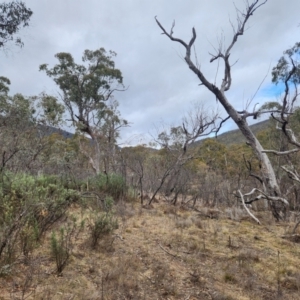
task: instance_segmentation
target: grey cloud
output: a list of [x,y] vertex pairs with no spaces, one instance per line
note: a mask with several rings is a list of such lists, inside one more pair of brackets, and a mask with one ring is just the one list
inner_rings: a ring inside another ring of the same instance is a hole
[[[153,128],[153,124],[158,123],[163,119],[167,122],[174,123],[180,121],[184,113],[189,108],[192,101],[203,101],[215,106],[216,101],[204,88],[198,86],[199,82],[184,63],[184,52],[181,46],[168,40],[155,23],[154,17],[156,14],[163,25],[169,28],[175,18],[176,23],[174,35],[188,41],[191,36],[191,28],[195,26],[197,33],[196,48],[199,61],[203,71],[211,81],[215,80],[217,63],[209,64],[209,53],[214,51],[212,45],[218,48],[218,39],[225,38],[225,44],[231,43],[232,31],[229,19],[235,22],[235,9],[231,0],[188,0],[184,1],[154,0],[150,1],[134,0],[112,0],[108,1],[90,0],[86,1],[72,0],[26,0],[27,5],[34,11],[30,27],[20,33],[25,43],[24,49],[19,50],[10,45],[11,50],[8,54],[2,53],[0,63],[1,75],[9,77],[12,82],[12,93],[20,92],[30,96],[44,91],[55,94],[57,89],[51,80],[45,74],[38,71],[39,65],[45,63],[52,65],[56,63],[54,55],[59,52],[70,52],[79,63],[84,49],[96,49],[100,47],[117,52],[116,65],[123,73],[125,86],[130,86],[126,92],[115,94],[119,101],[122,116],[134,124],[123,131],[124,139],[145,134]],[[299,0],[270,0],[257,11],[250,21],[244,36],[240,38],[232,52],[232,62],[237,61],[233,68],[233,86],[228,95],[235,106],[241,108],[251,98],[270,67],[274,66],[284,50],[298,41],[300,30],[297,26],[300,22],[299,16],[300,4]],[[240,8],[244,7],[244,0],[238,0],[234,3]],[[263,86],[270,84],[270,75],[269,73]],[[263,101],[269,98],[261,96],[254,100]],[[220,71],[216,79],[223,79]],[[219,70],[223,70],[221,64]]]

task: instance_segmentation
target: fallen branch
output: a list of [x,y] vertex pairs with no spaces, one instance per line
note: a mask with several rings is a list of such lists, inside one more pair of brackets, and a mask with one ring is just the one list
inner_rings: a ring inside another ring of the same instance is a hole
[[262,199],[264,199],[274,201],[279,201],[283,203],[288,206],[289,206],[289,202],[284,198],[276,196],[270,196],[265,193],[259,189],[255,188],[254,188],[248,193],[244,194],[244,196],[249,196],[257,192],[261,194],[255,197],[255,198],[245,202],[246,204],[250,204],[255,201]]
[[237,191],[239,192],[242,202],[242,203],[244,207],[248,213],[259,225],[261,224],[259,220],[252,214],[246,205],[244,199],[244,197],[240,190]]
[[173,254],[169,252],[161,246],[161,245],[158,241],[158,244],[163,251],[172,256],[178,258],[182,258],[180,256],[176,255]]

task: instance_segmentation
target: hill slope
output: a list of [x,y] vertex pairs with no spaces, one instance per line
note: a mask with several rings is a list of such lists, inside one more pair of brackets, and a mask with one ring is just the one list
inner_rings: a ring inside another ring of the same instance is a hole
[[[20,257],[16,264],[16,271],[8,275],[1,275],[0,280],[1,299],[88,299],[92,300],[101,299],[113,300],[124,299],[205,299],[251,300],[272,299],[299,299],[300,281],[300,250],[297,244],[281,237],[286,231],[287,224],[275,224],[270,215],[266,214],[258,215],[263,225],[255,225],[241,209],[214,210],[199,207],[198,212],[178,208],[165,203],[157,203],[154,207],[142,208],[137,202],[125,205],[120,204],[115,208],[119,215],[119,230],[108,239],[103,239],[96,250],[91,250],[88,227],[82,228],[72,239],[72,252],[68,263],[60,276],[55,273],[55,262],[50,254],[50,242],[51,232],[47,233],[40,245],[27,259]],[[70,216],[75,216],[79,221],[86,216],[87,211],[75,206],[69,211]],[[59,230],[63,223],[54,225],[51,230]],[[283,297],[277,298],[280,293]],[[215,218],[211,218],[213,212]]]
[[[221,134],[216,137],[217,141],[228,146],[234,144],[238,144],[243,143],[246,141],[239,129],[235,129]],[[261,131],[267,129],[270,123],[269,119],[264,121],[260,122],[250,126],[250,127],[255,135],[256,135]],[[196,146],[201,144],[202,142],[206,140],[207,139],[202,139],[204,140],[197,141],[195,144]]]

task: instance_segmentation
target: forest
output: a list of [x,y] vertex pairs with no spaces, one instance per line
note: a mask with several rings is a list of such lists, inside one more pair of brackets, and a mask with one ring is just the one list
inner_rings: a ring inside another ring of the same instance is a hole
[[[224,109],[225,115],[208,109],[198,103],[176,125],[160,127],[149,143],[121,147],[118,142],[123,129],[130,126],[130,121],[122,118],[117,97],[126,92],[122,72],[115,64],[116,53],[103,48],[83,51],[82,62],[76,62],[71,53],[63,52],[55,53],[56,65],[40,62],[40,74],[53,80],[59,90],[58,97],[42,91],[37,97],[10,93],[10,78],[0,76],[0,299],[299,299],[300,277],[298,266],[300,262],[300,156],[300,111],[298,93],[300,78],[300,42],[285,51],[272,68],[272,83],[282,88],[281,98],[241,112],[236,109],[227,95],[234,79],[230,54],[235,45],[245,33],[248,20],[269,1],[250,0],[242,10],[237,10],[237,21],[228,47],[221,44],[211,56],[211,63],[220,62],[222,80],[219,86],[206,77],[194,52],[193,45],[197,37],[195,27],[191,31],[191,39],[186,41],[175,36],[175,23],[167,30],[157,17],[152,21],[157,24],[157,29],[170,44],[177,43],[183,48],[185,55],[182,63],[187,65],[186,73],[193,73],[199,82]],[[22,1],[0,3],[0,48],[15,42],[16,46],[27,47],[16,35],[24,27],[30,27],[31,10]],[[221,134],[220,130],[230,118],[239,129]],[[72,125],[72,133],[68,132],[66,124]],[[253,119],[260,122],[250,126]]]

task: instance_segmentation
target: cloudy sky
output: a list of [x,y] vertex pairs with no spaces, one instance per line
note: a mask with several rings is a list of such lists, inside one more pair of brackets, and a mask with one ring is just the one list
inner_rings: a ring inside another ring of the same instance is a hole
[[[12,44],[7,46],[7,50],[1,52],[0,65],[1,75],[11,79],[11,94],[19,92],[27,96],[36,95],[42,92],[55,95],[59,91],[51,79],[46,76],[44,72],[39,72],[39,65],[45,63],[51,67],[57,62],[53,55],[59,52],[70,52],[77,63],[81,62],[82,53],[85,49],[94,50],[101,47],[117,52],[116,67],[122,71],[125,85],[129,87],[127,91],[115,95],[120,104],[121,115],[130,122],[131,126],[122,132],[122,141],[134,144],[146,142],[149,134],[162,123],[174,125],[179,124],[184,114],[191,109],[194,102],[203,102],[207,110],[215,110],[217,104],[214,97],[201,87],[197,79],[184,62],[184,50],[180,45],[170,41],[161,32],[154,19],[155,15],[168,30],[175,19],[174,36],[187,41],[191,38],[191,27],[197,30],[196,51],[202,70],[209,80],[214,81],[218,65],[217,62],[209,64],[210,55],[223,37],[227,46],[233,36],[230,20],[235,24],[236,16],[233,0],[106,0],[25,0],[26,5],[34,11],[29,26],[19,33],[25,45],[21,50]],[[300,0],[270,0],[257,11],[248,24],[246,33],[240,39],[232,51],[231,58],[232,63],[237,62],[233,68],[233,84],[227,95],[236,108],[243,110],[255,94],[253,104],[276,99],[279,92],[271,86],[270,71],[285,50],[300,41]],[[234,0],[235,5],[241,10],[245,7],[245,0]],[[255,92],[265,76],[267,76],[258,93]],[[233,124],[228,123],[223,130],[233,129]],[[218,71],[223,69],[221,64]],[[224,111],[219,107],[220,113]]]

